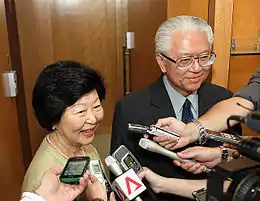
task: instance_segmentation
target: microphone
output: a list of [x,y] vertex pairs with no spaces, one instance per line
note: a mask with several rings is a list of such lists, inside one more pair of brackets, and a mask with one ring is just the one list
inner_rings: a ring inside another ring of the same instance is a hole
[[218,132],[206,129],[207,134],[206,135],[205,137],[208,139],[230,144],[230,145],[234,145],[236,147],[234,149],[238,150],[239,153],[250,158],[254,160],[260,161],[260,138],[254,137],[250,139],[244,139],[240,136],[233,135],[225,133]]
[[250,113],[245,117],[236,115],[232,115],[227,119],[227,123],[230,127],[229,121],[231,120],[234,120],[239,122],[244,123],[248,126],[247,127],[257,132],[260,132],[260,111],[258,110],[259,111],[254,111]]
[[[140,173],[141,172],[143,168],[139,161],[137,159],[125,145],[120,145],[112,154],[112,155],[114,158],[120,165],[123,170],[123,171],[127,171],[127,170],[132,168],[136,174]],[[147,194],[143,196],[146,198],[148,196],[150,201],[155,201],[157,200],[155,195],[154,194],[154,193],[145,179],[142,180],[142,181],[147,188]]]
[[123,171],[118,163],[112,156],[109,156],[105,158],[105,162],[107,166],[113,174],[117,177],[121,175],[122,173],[123,175]]
[[206,133],[205,137],[208,141],[208,139],[224,143],[229,143],[227,144],[238,146],[240,143],[242,139],[242,137],[238,135],[236,135],[225,133],[215,131],[207,129],[206,128]]
[[248,125],[246,126],[257,132],[260,132],[260,111],[255,111],[253,112],[252,112],[248,115],[247,116],[245,119],[245,123]]
[[137,201],[142,201],[142,199],[138,196],[147,189],[140,179],[136,174],[133,169],[130,169],[125,172],[124,173],[119,164],[112,156],[108,156],[105,160],[105,162],[107,166],[110,170],[117,178],[113,181],[112,186],[113,191],[115,191],[121,200],[126,201],[134,200]]
[[242,139],[241,143],[237,146],[237,149],[239,153],[254,160],[259,161],[260,161],[260,138],[255,138],[257,137],[250,139]]
[[[151,152],[157,153],[168,157],[174,160],[177,160],[183,163],[191,162],[195,162],[197,161],[187,159],[183,159],[177,156],[177,154],[162,147],[153,141],[150,140],[145,138],[141,138],[139,142],[139,146]],[[210,171],[211,173],[211,169],[202,164],[205,168],[205,172],[209,173]]]

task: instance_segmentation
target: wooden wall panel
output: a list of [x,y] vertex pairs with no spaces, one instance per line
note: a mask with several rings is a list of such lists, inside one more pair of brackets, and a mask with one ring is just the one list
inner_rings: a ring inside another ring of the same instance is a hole
[[29,123],[32,148],[34,153],[45,134],[36,122],[31,105],[31,94],[33,85],[36,78],[45,65],[58,60],[76,60],[88,64],[101,72],[104,77],[107,88],[107,96],[104,105],[105,113],[105,117],[100,126],[99,132],[110,132],[111,123],[112,119],[115,101],[120,97],[119,78],[119,69],[117,61],[116,14],[116,8],[115,1],[104,0],[86,1],[79,0],[67,1],[55,1],[51,0],[41,1],[25,0],[27,1],[17,1],[17,8],[19,23],[19,30],[22,53],[22,58],[26,91],[26,98],[28,109]]
[[251,37],[257,39],[260,37],[260,23],[259,18],[260,20],[260,15],[259,8],[260,4],[259,0],[246,0],[248,1],[240,0],[235,0],[234,3],[233,20],[232,33],[233,37],[246,38]]
[[[229,79],[229,83],[228,87],[231,91],[235,93],[236,92],[241,88],[247,84],[249,79],[253,73],[254,73],[257,68],[260,68],[260,55],[234,55],[236,56],[231,56],[230,63]],[[243,135],[256,135],[257,133],[249,129],[244,125],[243,128]]]
[[45,67],[44,66],[54,61],[53,55],[52,38],[51,22],[52,6],[52,0],[40,1],[35,1],[27,0],[25,1],[16,1],[16,6],[19,32],[23,72],[25,92],[28,120],[31,144],[33,153],[36,151],[41,141],[45,135],[44,131],[36,121],[32,107],[32,91],[34,83],[41,70]]
[[1,46],[0,51],[0,101],[0,162],[1,160],[0,170],[1,174],[0,187],[1,200],[20,200],[20,190],[23,179],[24,171],[24,166],[22,158],[20,132],[19,133],[16,105],[16,99],[4,97],[3,87],[2,80],[2,73],[8,70],[6,62],[6,55],[9,54],[7,26],[5,15],[5,8],[4,1],[0,1],[0,42]]
[[213,65],[212,74],[212,83],[222,86],[227,88],[228,84],[229,64],[230,56],[231,38],[232,24],[233,2],[235,0],[228,0],[224,1],[220,0],[215,0],[215,12],[213,25],[214,29],[214,44],[213,49],[217,56],[217,58]]
[[153,82],[158,79],[161,73],[160,69],[156,61],[155,56],[155,45],[154,40],[155,34],[160,24],[167,19],[167,0],[142,0],[144,1],[136,0],[128,0],[128,30],[126,31],[131,31],[135,32],[135,48],[131,51],[130,66],[130,91],[132,92],[146,87]]
[[107,88],[107,97],[104,104],[105,112],[105,117],[99,129],[100,132],[110,132],[115,101],[119,99],[120,95],[119,80],[119,67],[117,61],[117,46],[116,23],[116,5],[114,1],[109,1],[100,0],[96,1],[78,1],[78,3],[70,7],[65,7],[61,1],[54,4],[54,13],[52,19],[52,31],[53,45],[54,49],[53,52],[55,60],[68,59],[76,60],[88,64],[101,72],[104,77]]
[[171,18],[180,15],[189,15],[199,17],[205,20],[206,21],[208,21],[208,8],[209,0],[201,0],[197,1],[191,0],[168,0],[168,18]]
[[[258,0],[251,0],[245,1],[241,0],[237,0],[235,1],[234,2],[233,21],[232,30],[232,38],[236,40],[236,52],[248,53],[258,51],[256,52],[260,52],[260,20],[259,22],[260,16],[259,8],[260,6],[260,1]],[[255,50],[255,44],[259,46]]]
[[253,73],[254,73],[257,68],[260,68],[260,55],[233,55],[235,56],[231,56],[230,62],[229,81],[228,87],[231,91],[235,92],[239,90],[239,89],[247,84],[249,79]]
[[[260,55],[253,55],[247,54],[255,52],[254,47],[255,43],[259,45],[256,51],[260,52],[260,21],[259,23],[260,14],[259,10],[260,2],[257,0],[250,0],[246,1],[240,0],[235,0],[234,3],[233,15],[232,34],[232,38],[236,40],[236,49],[233,53],[245,53],[231,56],[230,61],[229,78],[228,87],[231,91],[236,92],[242,87],[246,85],[249,79],[256,69],[260,67]],[[244,125],[243,128],[243,135],[256,135],[256,133],[249,129]]]

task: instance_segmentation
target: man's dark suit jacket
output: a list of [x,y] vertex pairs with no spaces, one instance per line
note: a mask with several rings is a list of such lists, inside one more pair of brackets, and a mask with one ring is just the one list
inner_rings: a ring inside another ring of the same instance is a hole
[[[176,117],[175,113],[161,76],[154,84],[153,84],[143,90],[130,94],[117,102],[115,109],[112,129],[111,146],[110,153],[114,152],[121,144],[125,145],[137,158],[142,165],[148,167],[158,174],[167,177],[190,179],[194,179],[198,178],[202,179],[201,174],[199,177],[191,174],[178,167],[173,165],[172,160],[164,156],[144,150],[138,145],[139,139],[144,136],[139,134],[135,134],[128,132],[128,123],[139,123],[148,126],[156,123],[158,119],[168,117]],[[199,111],[199,117],[205,113],[214,105],[219,102],[232,96],[233,93],[222,87],[204,82],[198,91]],[[176,201],[181,200],[183,201],[191,199],[182,198],[174,195],[165,195],[157,195],[159,200],[172,200]],[[241,133],[241,128],[240,125],[237,131]]]

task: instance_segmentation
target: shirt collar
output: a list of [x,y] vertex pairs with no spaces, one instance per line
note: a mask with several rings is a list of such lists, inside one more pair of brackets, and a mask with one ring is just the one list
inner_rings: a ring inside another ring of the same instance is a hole
[[165,74],[163,77],[163,81],[169,96],[172,104],[175,111],[176,115],[182,113],[182,107],[187,97],[191,104],[192,110],[197,114],[194,116],[198,116],[198,95],[197,90],[193,92],[189,95],[186,97],[182,95],[171,86]]

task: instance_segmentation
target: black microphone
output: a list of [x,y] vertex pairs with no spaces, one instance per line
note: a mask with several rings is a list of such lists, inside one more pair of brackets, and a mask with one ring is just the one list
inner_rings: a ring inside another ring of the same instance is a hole
[[230,128],[230,126],[229,121],[232,120],[238,121],[239,122],[244,123],[248,126],[247,127],[257,132],[260,132],[260,111],[258,110],[259,111],[254,111],[250,113],[245,117],[236,115],[232,115],[227,119],[227,123]]
[[[256,138],[244,139],[243,137],[229,134],[218,132],[206,129],[206,138],[209,139],[233,145],[237,148],[234,149],[238,150],[239,153],[250,158],[254,160],[260,161],[260,138],[254,137]],[[237,120],[233,118],[232,120]]]
[[250,158],[254,160],[260,161],[260,138],[253,138],[249,139],[243,139],[238,146],[237,149],[239,152],[241,154]]
[[252,112],[249,114],[247,116],[244,121],[245,121],[245,122],[247,126],[248,127],[257,132],[260,132],[260,111],[256,111]]

